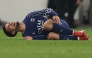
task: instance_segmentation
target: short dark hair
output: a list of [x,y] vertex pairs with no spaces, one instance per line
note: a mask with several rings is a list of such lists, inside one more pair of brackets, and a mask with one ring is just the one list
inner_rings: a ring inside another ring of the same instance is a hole
[[3,29],[4,33],[8,36],[11,37],[15,37],[17,35],[17,31],[15,34],[13,34],[9,32],[5,29],[5,25],[4,24]]

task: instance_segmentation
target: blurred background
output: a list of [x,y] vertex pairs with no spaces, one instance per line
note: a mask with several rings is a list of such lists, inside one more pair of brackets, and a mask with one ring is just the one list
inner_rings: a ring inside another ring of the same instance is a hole
[[36,10],[40,10],[46,8],[51,8],[58,13],[59,17],[64,19],[65,20],[66,20],[70,27],[70,28],[85,27],[91,27],[92,23],[92,18],[91,20],[92,16],[91,17],[92,13],[92,0],[0,0],[0,26],[4,25],[6,22],[17,21],[21,22],[25,17],[28,13]]

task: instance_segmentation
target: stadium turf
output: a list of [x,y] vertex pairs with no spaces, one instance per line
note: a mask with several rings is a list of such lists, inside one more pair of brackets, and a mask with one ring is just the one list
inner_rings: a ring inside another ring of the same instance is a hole
[[[79,41],[75,40],[77,41],[69,40],[34,40],[30,41],[26,40],[23,40],[21,34],[19,33],[15,38],[11,38],[7,37],[3,34],[2,30],[0,28],[0,58],[92,58],[92,29],[88,28],[89,29],[85,29],[87,33],[88,35],[89,33],[90,39],[91,40],[83,41]],[[80,29],[75,29],[78,30],[82,30]]]

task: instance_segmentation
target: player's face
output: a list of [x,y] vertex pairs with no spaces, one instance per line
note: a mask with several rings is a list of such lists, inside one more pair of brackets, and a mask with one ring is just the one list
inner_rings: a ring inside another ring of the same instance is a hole
[[19,26],[19,22],[10,22],[6,24],[5,27],[8,32],[16,31],[17,27]]

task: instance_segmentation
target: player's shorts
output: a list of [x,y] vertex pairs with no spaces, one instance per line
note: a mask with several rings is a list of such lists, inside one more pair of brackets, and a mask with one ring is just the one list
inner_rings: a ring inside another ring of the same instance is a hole
[[61,24],[62,22],[61,26],[68,28],[69,28],[69,27],[66,21],[62,19],[61,20]]

